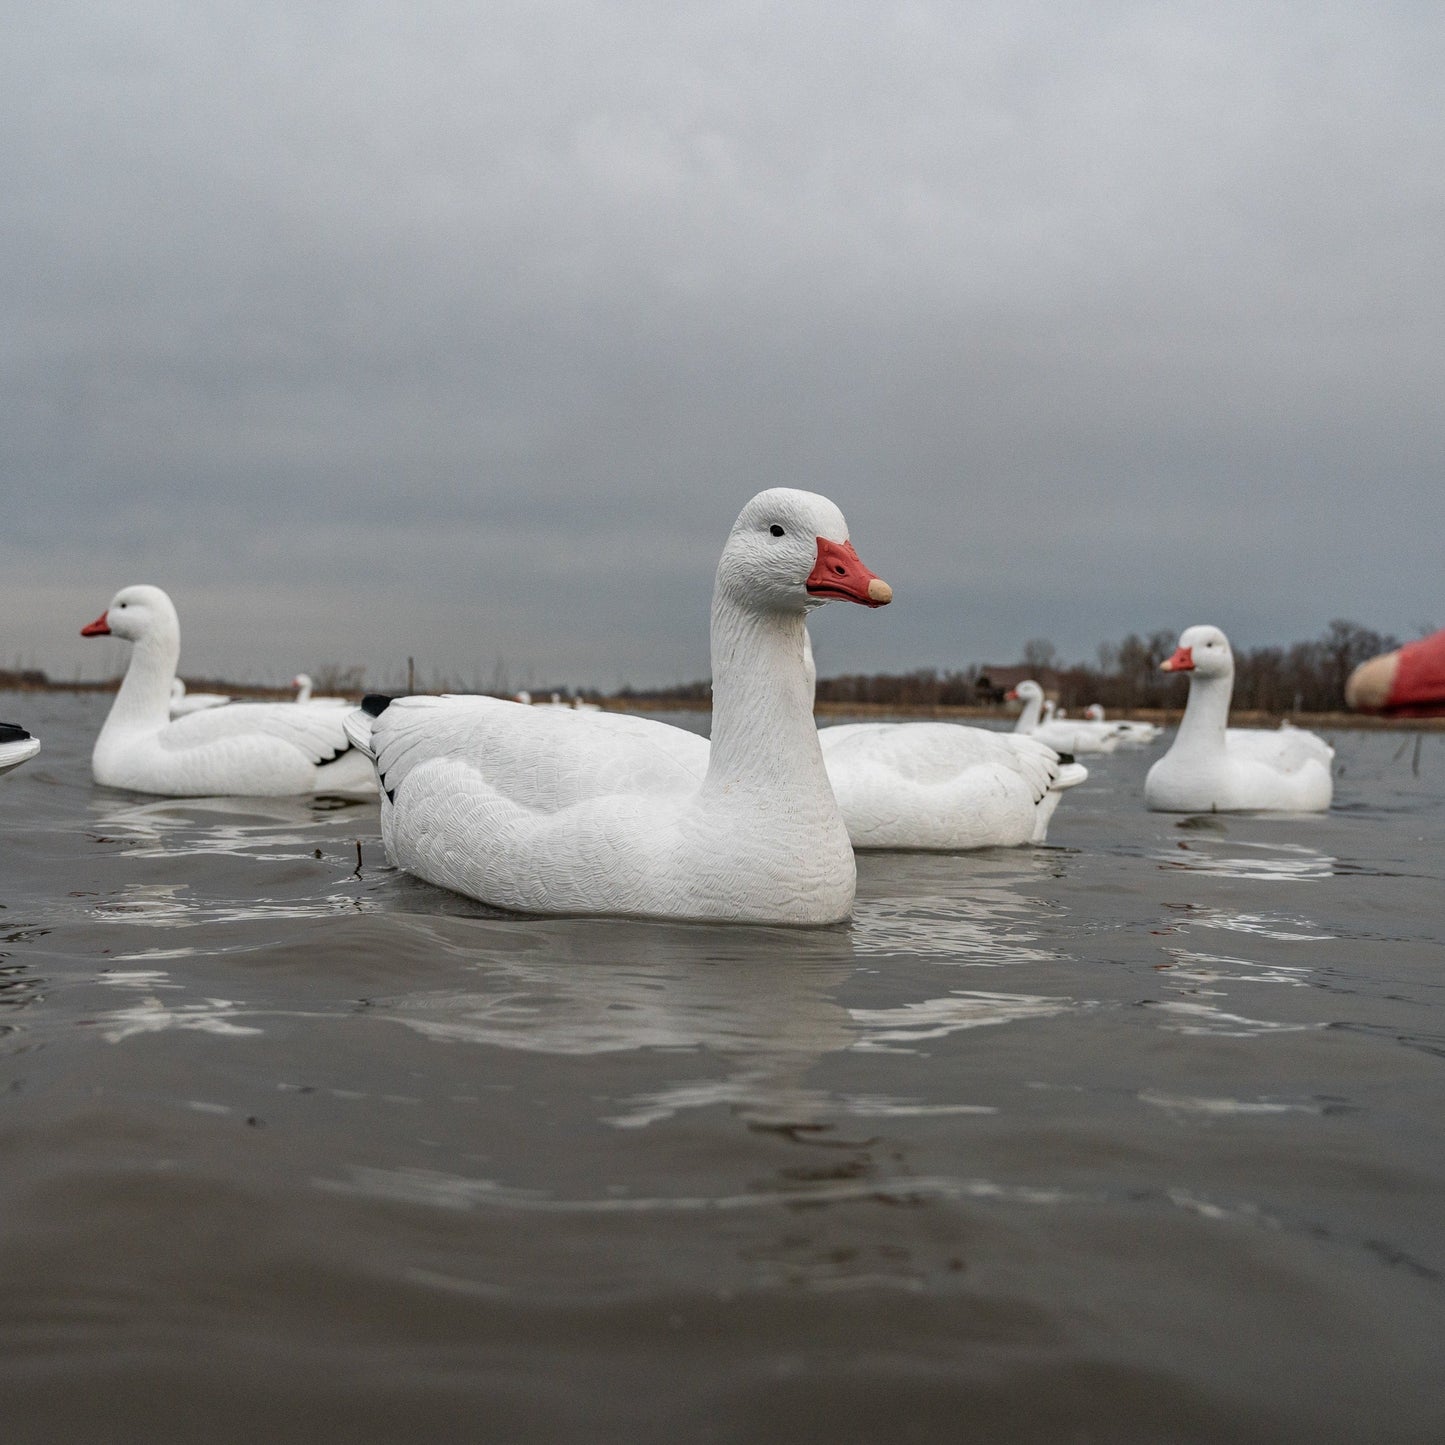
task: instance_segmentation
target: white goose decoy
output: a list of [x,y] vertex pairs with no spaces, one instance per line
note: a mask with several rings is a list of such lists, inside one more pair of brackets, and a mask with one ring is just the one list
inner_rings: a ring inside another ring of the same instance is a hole
[[[1049,822],[1064,790],[1084,781],[1089,773],[1082,765],[1064,762],[1054,749],[1029,737],[944,722],[841,724],[818,729],[830,781],[855,849],[954,851],[1045,842]],[[805,632],[805,666],[812,680],[817,675],[810,640]]]
[[230,696],[211,693],[191,693],[182,679],[176,677],[172,679],[169,706],[169,716],[174,719],[191,713],[229,704],[231,700]]
[[295,675],[291,685],[298,690],[294,702],[301,705],[312,704],[317,705],[353,707],[353,702],[349,699],[338,696],[313,696],[314,682],[310,675],[303,672]]
[[[832,788],[855,849],[954,851],[1045,842],[1049,821],[1064,790],[1088,778],[1084,766],[1063,762],[1054,750],[1029,738],[947,723],[845,724],[819,728],[819,739]],[[691,788],[706,769],[709,743],[698,735],[670,729],[669,757],[690,767],[685,786]],[[810,639],[804,630],[804,664],[810,696],[815,689],[816,671]]]
[[1063,761],[1054,749],[1027,737],[944,722],[909,723],[837,725],[818,730],[829,777],[855,848],[952,851],[1043,842],[1062,791],[1087,779],[1084,766]]
[[94,780],[104,785],[167,796],[270,796],[319,793],[349,796],[368,795],[376,790],[370,762],[352,749],[343,729],[344,711],[329,707],[298,707],[289,703],[233,704],[170,720],[168,706],[180,645],[179,621],[169,596],[158,587],[139,585],[121,589],[101,616],[81,630],[83,636],[115,635],[134,644],[128,669],[92,752]]
[[1112,752],[1119,746],[1120,738],[1116,726],[1069,719],[1043,720],[1044,696],[1042,687],[1032,679],[1020,682],[1008,695],[1009,699],[1023,701],[1024,707],[1015,724],[1014,733],[1029,736],[1061,753],[1071,754]]
[[[1139,721],[1119,720],[1110,724],[1118,730],[1121,744],[1128,746],[1149,744],[1155,741],[1162,735],[1163,730],[1159,725]],[[1105,710],[1101,704],[1095,703],[1085,707],[1085,718],[1090,721],[1101,723],[1106,721]]]
[[1328,810],[1332,796],[1332,748],[1317,735],[1285,723],[1278,731],[1227,728],[1234,674],[1233,656],[1223,631],[1210,625],[1186,629],[1174,654],[1160,666],[1166,671],[1188,673],[1190,685],[1185,711],[1171,748],[1150,769],[1145,782],[1145,805],[1157,812],[1275,811],[1310,812]]
[[824,496],[777,488],[752,498],[734,524],[718,565],[712,607],[713,726],[711,747],[679,729],[633,717],[565,708],[532,708],[485,697],[369,699],[365,712],[348,714],[348,732],[373,753],[382,790],[381,827],[388,858],[401,869],[489,904],[524,912],[816,925],[843,921],[851,912],[855,888],[854,854],[823,763],[803,660],[802,638],[807,611],[834,598],[881,607],[892,590],[859,561],[840,510]]
[[40,742],[23,728],[10,723],[0,723],[0,776],[36,755],[40,750]]

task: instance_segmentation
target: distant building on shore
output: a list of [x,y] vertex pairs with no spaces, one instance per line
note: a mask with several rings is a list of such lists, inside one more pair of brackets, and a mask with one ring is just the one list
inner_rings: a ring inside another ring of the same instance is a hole
[[997,704],[1005,701],[1007,693],[1023,681],[1031,679],[1039,683],[1047,695],[1057,696],[1061,680],[1058,670],[1053,668],[1032,668],[1022,664],[1006,666],[984,666],[980,668],[976,682],[978,701],[982,703],[991,702]]
[[24,690],[49,687],[50,683],[47,675],[43,670],[35,669],[13,670],[0,669],[0,690]]

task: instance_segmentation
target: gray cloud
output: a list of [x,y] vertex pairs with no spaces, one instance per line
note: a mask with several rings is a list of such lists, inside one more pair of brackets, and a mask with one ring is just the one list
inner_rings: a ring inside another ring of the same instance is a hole
[[1401,633],[1444,617],[1433,586],[1445,506],[1439,236],[1445,232],[1445,125],[1437,80],[1445,23],[1433,6],[1108,5],[571,4],[36,7],[0,54],[0,220],[10,261],[0,298],[0,473],[16,498],[0,539],[8,606],[0,652],[34,654],[59,670],[100,665],[74,634],[125,581],[160,581],[181,606],[187,669],[280,675],[327,660],[367,663],[376,678],[408,654],[464,677],[493,672],[601,684],[674,680],[706,672],[706,602],[722,534],[752,491],[781,482],[826,491],[845,509],[861,554],[897,588],[894,608],[819,620],[823,668],[887,669],[1010,659],[1035,635],[1078,657],[1129,630],[1216,620],[1245,644],[1311,635],[1338,614]]

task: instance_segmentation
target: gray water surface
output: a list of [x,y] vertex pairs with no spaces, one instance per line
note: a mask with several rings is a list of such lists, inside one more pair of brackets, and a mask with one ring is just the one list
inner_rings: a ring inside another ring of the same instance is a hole
[[0,712],[41,736],[45,751],[0,783],[0,1409],[6,1441],[1236,1441],[1445,1439],[1440,1363],[1445,1306],[1445,1013],[1442,1009],[1445,740],[1381,733],[1339,733],[1336,809],[1321,817],[1182,819],[1143,811],[1142,778],[1157,748],[1089,761],[1091,780],[1064,797],[1047,848],[958,855],[863,855],[853,925],[815,931],[508,917],[391,871],[372,809],[289,801],[158,801],[92,787],[87,758],[107,697],[0,694]]

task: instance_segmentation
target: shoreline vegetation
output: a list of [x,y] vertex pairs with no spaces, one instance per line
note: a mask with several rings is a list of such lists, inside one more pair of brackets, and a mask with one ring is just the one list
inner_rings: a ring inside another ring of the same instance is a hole
[[[818,698],[814,715],[822,717],[934,720],[964,722],[1006,722],[1017,716],[1018,706],[1006,703],[959,703],[910,700],[874,701]],[[1344,710],[1280,710],[1234,708],[1230,714],[1231,726],[1273,727],[1285,722],[1316,730],[1445,731],[1445,717],[1403,717],[1352,712]],[[607,711],[641,713],[710,712],[711,698],[704,683],[693,687],[652,692],[630,689],[614,694],[578,694],[587,702]],[[56,681],[0,671],[0,692],[114,693],[121,678]],[[295,689],[203,678],[186,679],[189,690],[219,692],[239,701],[290,701]],[[1145,707],[1111,710],[1109,719],[1147,721],[1166,727],[1176,726],[1184,713],[1181,707]],[[474,689],[447,686],[440,688],[417,687],[416,692],[478,692]],[[363,692],[358,689],[337,689],[337,693],[359,703]]]
[[[1096,663],[1063,663],[1047,639],[1029,640],[1020,663],[945,671],[929,668],[898,674],[844,675],[817,679],[815,715],[824,716],[1007,721],[1018,714],[1006,694],[1026,677],[1038,681],[1047,695],[1076,717],[1091,703],[1101,703],[1109,720],[1140,720],[1173,727],[1181,718],[1188,691],[1179,677],[1162,672],[1159,664],[1173,653],[1178,634],[1162,630],[1098,647]],[[1360,662],[1400,647],[1399,639],[1335,618],[1317,640],[1235,651],[1234,724],[1269,728],[1285,721],[1315,729],[1445,731],[1445,717],[1409,717],[1347,711],[1343,705],[1345,681]],[[466,685],[459,677],[433,673],[428,680],[408,657],[405,683],[365,684],[365,667],[328,664],[315,669],[316,693],[359,700],[364,692],[481,694],[516,698],[500,662],[492,686]],[[711,711],[710,682],[700,680],[651,690],[622,687],[613,693],[532,687],[532,701],[581,702],[609,710],[637,712]],[[121,679],[58,681],[34,668],[0,671],[0,691],[115,691]],[[220,693],[239,701],[292,700],[294,688],[185,677],[188,690]]]

